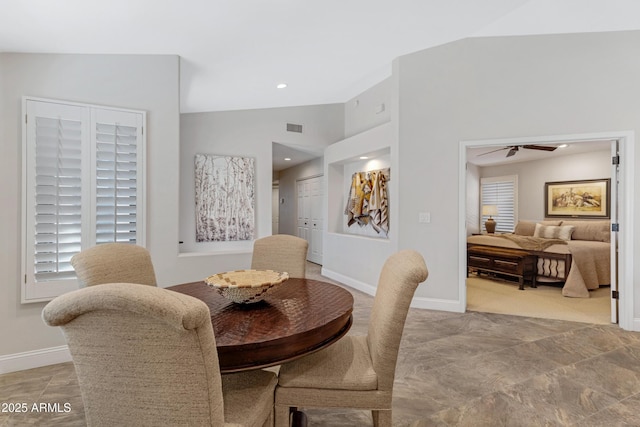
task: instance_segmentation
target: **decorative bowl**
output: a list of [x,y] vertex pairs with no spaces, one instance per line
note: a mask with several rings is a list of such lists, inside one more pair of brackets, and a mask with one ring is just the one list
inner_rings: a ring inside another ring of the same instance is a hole
[[267,294],[289,278],[288,272],[279,272],[271,270],[237,270],[211,275],[205,279],[205,283],[210,287],[214,289],[224,297],[236,303],[248,304],[262,301]]

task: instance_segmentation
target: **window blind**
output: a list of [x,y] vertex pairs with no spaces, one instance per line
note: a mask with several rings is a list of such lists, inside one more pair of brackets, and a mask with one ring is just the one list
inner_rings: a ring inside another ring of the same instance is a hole
[[[491,216],[496,222],[496,232],[513,232],[517,221],[517,175],[486,178],[481,178],[481,201],[480,212],[482,212],[482,206],[487,205],[496,205],[498,208],[498,216]],[[484,223],[490,216],[481,214],[481,231],[486,232]]]
[[137,208],[137,128],[130,126],[123,126],[115,124],[96,123],[96,190],[97,194],[96,217],[96,243],[115,242],[136,242]]
[[34,272],[36,281],[74,278],[75,274],[69,259],[81,249],[82,195],[82,123],[78,121],[43,117],[35,117],[35,193],[34,202],[35,218]]

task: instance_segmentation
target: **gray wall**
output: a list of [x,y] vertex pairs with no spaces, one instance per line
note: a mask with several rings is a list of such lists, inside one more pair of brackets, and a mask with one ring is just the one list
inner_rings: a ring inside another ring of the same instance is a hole
[[[616,33],[601,33],[467,39],[402,57],[398,64],[400,115],[399,121],[401,186],[400,246],[417,248],[426,257],[430,272],[428,283],[418,289],[417,295],[440,299],[458,300],[459,246],[458,226],[459,198],[459,141],[623,131],[638,131],[640,127],[640,86],[637,79],[640,74],[640,32],[620,32]],[[422,210],[430,211],[432,220],[428,227],[416,228],[417,213]],[[626,159],[627,164],[640,165],[638,149],[634,159]],[[637,224],[639,212],[636,199],[635,218],[629,219]],[[638,187],[638,174],[630,184]],[[633,261],[637,266],[640,253],[636,253]],[[638,284],[640,278],[635,276],[633,282]],[[638,241],[637,230],[632,239]]]
[[[401,172],[397,166],[398,146],[393,122],[387,122],[332,145],[325,150],[325,215],[326,231],[323,243],[323,263],[322,274],[333,279],[370,294],[375,294],[381,268],[388,257],[397,251],[399,223],[396,219],[402,204],[397,196],[399,180],[397,178]],[[368,169],[390,167],[390,179],[387,183],[389,230],[387,238],[373,238],[345,232],[345,205],[349,192],[349,178],[355,169],[366,168],[371,165]],[[365,154],[371,157],[366,161],[358,159]]]
[[[323,248],[323,274],[371,295],[375,294],[380,269],[387,257],[397,250],[398,234],[398,217],[397,212],[400,208],[397,196],[398,181],[396,178],[400,172],[398,168],[397,105],[397,75],[394,71],[392,76],[368,89],[345,103],[345,139],[325,150],[325,230]],[[390,164],[391,178],[388,184],[389,196],[389,233],[387,239],[371,238],[344,233],[344,209],[349,189],[345,184],[346,169],[357,164],[362,165],[368,163],[358,159],[363,154],[371,155],[375,153],[370,161],[377,162],[380,155]],[[384,103],[384,111],[379,107]]]
[[[545,182],[610,178],[611,174],[611,150],[601,151],[565,155],[548,160],[543,160],[480,168],[480,177],[492,177],[508,175],[518,175],[518,218],[526,220],[544,220],[544,203],[545,199],[544,186]],[[474,206],[467,206],[467,210],[475,208],[477,213],[478,203]]]
[[[181,115],[181,142],[180,155],[181,159],[180,210],[180,240],[184,242],[181,246],[181,253],[186,254],[227,254],[234,257],[237,268],[248,268],[253,242],[195,242],[195,224],[194,157],[196,153],[252,157],[256,158],[256,238],[271,235],[272,165],[272,142],[299,147],[311,147],[321,149],[343,138],[343,120],[344,112],[342,103],[329,105],[202,113],[189,113]],[[303,124],[303,133],[286,132],[286,123]],[[285,222],[292,213],[280,211],[281,223],[284,215]],[[288,232],[289,228],[286,224],[280,233]],[[285,179],[285,188],[280,187],[280,191],[288,191]],[[240,253],[236,255],[232,254],[233,250]]]
[[344,104],[345,130],[345,139],[387,122],[391,120],[391,116],[395,105],[395,100],[391,99],[394,93],[393,88],[394,78],[390,77],[375,85],[348,101]]
[[147,111],[147,222],[147,245],[155,262],[159,283],[169,282],[177,254],[177,224],[179,104],[178,82],[179,74],[179,60],[178,56],[134,55],[70,55],[0,54],[0,135],[2,150],[0,158],[0,201],[3,207],[0,213],[0,233],[3,237],[0,264],[3,279],[0,288],[0,356],[66,344],[59,330],[45,325],[40,316],[44,303],[20,304],[21,227],[21,99],[24,95],[143,110]]

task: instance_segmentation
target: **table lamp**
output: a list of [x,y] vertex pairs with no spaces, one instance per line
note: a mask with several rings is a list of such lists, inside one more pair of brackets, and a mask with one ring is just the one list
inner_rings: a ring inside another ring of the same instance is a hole
[[485,228],[487,232],[491,234],[495,233],[496,225],[496,221],[491,217],[494,215],[498,215],[498,209],[497,205],[482,205],[482,216],[490,216],[485,223]]

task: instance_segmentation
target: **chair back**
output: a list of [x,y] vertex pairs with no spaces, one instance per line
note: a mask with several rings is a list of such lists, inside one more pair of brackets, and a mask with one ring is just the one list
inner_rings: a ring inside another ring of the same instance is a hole
[[135,244],[119,243],[105,243],[86,249],[75,255],[71,259],[71,263],[82,286],[91,286],[108,283],[132,283],[156,286],[156,278],[151,258],[148,250]]
[[198,299],[160,288],[119,283],[84,288],[57,297],[45,307],[41,316],[48,325],[62,328],[72,356],[80,386],[88,425],[120,426],[131,425],[224,425],[224,412],[221,379],[214,335],[208,307]]
[[404,250],[396,253],[388,258],[382,268],[369,322],[367,341],[374,369],[378,378],[378,390],[392,390],[399,347],[408,310],[418,284],[426,280],[428,272],[424,259],[419,253],[413,250]]
[[305,278],[306,270],[306,260],[308,248],[308,242],[301,238],[292,235],[278,234],[258,239],[254,242],[251,269],[266,269],[285,272],[288,272],[290,277],[295,278]]

